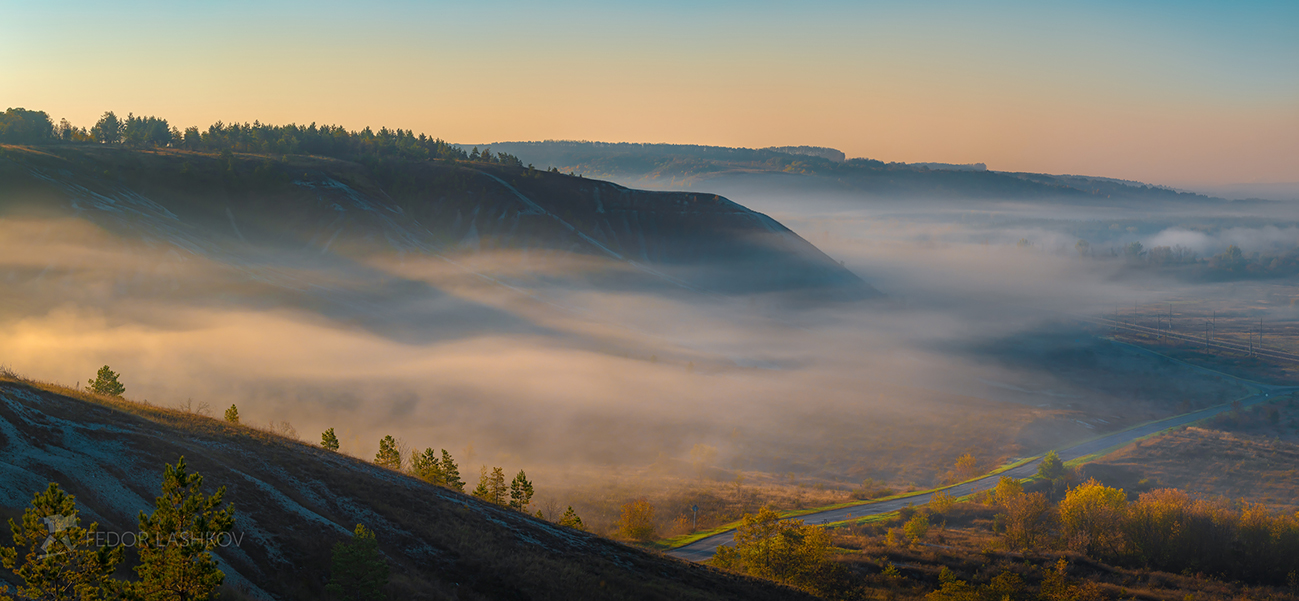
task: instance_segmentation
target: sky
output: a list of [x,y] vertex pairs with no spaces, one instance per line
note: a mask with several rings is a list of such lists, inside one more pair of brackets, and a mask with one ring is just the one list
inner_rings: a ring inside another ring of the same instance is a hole
[[836,147],[851,156],[907,162],[987,163],[990,169],[1107,176],[1180,186],[1299,182],[1299,2],[912,2],[908,3],[727,1],[492,3],[410,1],[316,2],[277,0],[206,2],[0,1],[0,105],[37,109],[88,127],[105,111],[161,116],[179,127],[236,121],[318,123],[411,129],[458,143],[555,139],[683,143],[749,147],[812,145]]

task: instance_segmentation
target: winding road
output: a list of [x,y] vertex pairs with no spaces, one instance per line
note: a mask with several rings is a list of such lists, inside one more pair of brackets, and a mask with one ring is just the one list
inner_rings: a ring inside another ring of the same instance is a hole
[[[1167,429],[1199,421],[1233,409],[1229,403],[1140,425],[1131,429],[1107,435],[1056,451],[1064,462],[1084,457]],[[896,511],[908,505],[921,505],[929,502],[934,490],[905,497],[806,514],[788,519],[802,520],[811,525],[835,522]],[[702,562],[712,557],[719,546],[733,543],[734,529],[701,539],[692,543],[667,551],[668,555],[691,561]],[[961,496],[994,488],[1001,477],[1027,478],[1035,474],[1041,458],[1032,461],[1006,471],[944,489],[952,494]],[[1242,407],[1246,407],[1269,401],[1273,396],[1299,391],[1299,387],[1270,386],[1253,383],[1253,387],[1260,389],[1259,393],[1241,400]]]

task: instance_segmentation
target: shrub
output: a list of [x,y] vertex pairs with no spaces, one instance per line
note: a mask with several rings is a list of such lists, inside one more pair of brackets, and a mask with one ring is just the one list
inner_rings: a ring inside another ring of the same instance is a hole
[[778,513],[768,506],[756,513],[743,515],[743,524],[736,530],[735,546],[720,546],[712,562],[715,566],[781,582],[819,593],[832,579],[828,578],[836,567],[829,558],[831,546],[828,532],[823,528],[805,525],[801,520],[781,521]]
[[904,533],[911,542],[915,543],[924,539],[928,532],[930,525],[928,515],[922,512],[917,512],[911,519],[906,522],[903,528]]
[[1120,555],[1123,548],[1122,528],[1127,509],[1127,499],[1124,490],[1105,486],[1093,479],[1069,491],[1058,505],[1059,520],[1065,544],[1071,549],[1096,557],[1107,556],[1112,557]]
[[1035,492],[1028,494],[1021,493],[1008,498],[1000,504],[1004,511],[996,517],[1004,530],[1004,536],[1008,546],[1013,549],[1032,549],[1040,547],[1047,541],[1052,523],[1053,512],[1050,504],[1044,494]]
[[955,498],[944,491],[939,491],[932,494],[928,505],[931,511],[937,514],[942,514],[949,510],[955,502]]
[[645,542],[653,540],[656,536],[655,526],[653,522],[654,514],[653,506],[647,500],[642,498],[622,505],[622,512],[619,522],[619,531],[622,536],[628,539]]
[[1054,451],[1050,451],[1038,466],[1037,477],[1050,481],[1053,481],[1064,477],[1065,473],[1065,469],[1063,463],[1058,454]]

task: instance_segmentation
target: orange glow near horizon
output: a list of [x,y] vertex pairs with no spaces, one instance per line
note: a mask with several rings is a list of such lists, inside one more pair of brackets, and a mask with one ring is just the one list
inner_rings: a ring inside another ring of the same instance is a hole
[[[319,123],[410,129],[458,143],[561,139],[745,146],[811,145],[836,147],[853,157],[909,162],[986,163],[991,169],[1109,176],[1169,185],[1299,181],[1299,74],[1283,72],[1297,63],[1283,53],[1295,44],[1253,50],[1261,60],[1234,64],[1186,33],[1202,34],[1212,24],[1188,22],[1169,30],[1141,29],[1162,18],[1158,13],[1125,23],[1100,14],[993,16],[970,12],[919,26],[920,13],[857,10],[839,23],[831,11],[779,14],[776,10],[695,15],[703,25],[677,21],[689,9],[607,9],[554,16],[534,8],[481,13],[460,7],[454,16],[397,3],[384,4],[385,18],[412,17],[388,36],[316,15],[298,27],[274,28],[296,19],[274,11],[304,7],[275,1],[263,21],[235,25],[230,15],[187,14],[182,8],[156,18],[194,35],[184,43],[74,36],[88,25],[72,25],[60,44],[49,44],[49,25],[0,24],[0,58],[14,58],[0,70],[0,97],[7,105],[35,109],[88,127],[103,111],[156,115],[180,127],[235,121]],[[493,18],[500,26],[475,22],[461,33],[443,20]],[[733,24],[734,30],[707,35],[706,25]],[[617,29],[639,18],[650,21],[638,29]],[[354,8],[358,19],[380,18]],[[1254,58],[1244,50],[1232,60]]]

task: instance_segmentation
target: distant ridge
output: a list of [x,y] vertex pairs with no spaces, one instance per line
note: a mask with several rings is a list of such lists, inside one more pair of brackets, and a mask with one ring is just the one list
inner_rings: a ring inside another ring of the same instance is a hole
[[840,163],[846,161],[846,156],[843,152],[833,148],[810,146],[785,146],[783,147],[770,147],[763,149],[778,152],[795,155],[812,156],[824,158]]
[[925,198],[1028,199],[1089,204],[1133,200],[1177,203],[1226,201],[1195,193],[1114,178],[994,171],[982,163],[967,164],[886,162],[868,158],[839,158],[844,154],[835,149],[808,146],[753,149],[701,145],[551,141],[537,142],[501,142],[482,146],[518,157],[521,161],[577,174],[611,180],[636,188],[707,191],[742,198],[748,194],[804,195],[810,193],[846,194],[877,198]]
[[909,165],[915,167],[924,167],[933,170],[966,171],[973,171],[980,172],[987,171],[987,166],[983,163],[961,164],[955,164],[931,162],[925,162],[923,163],[910,163]]

